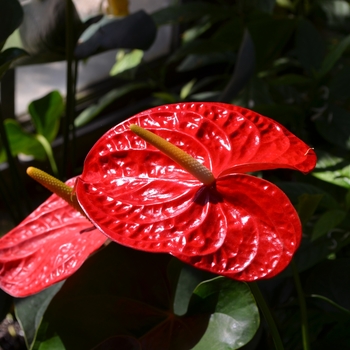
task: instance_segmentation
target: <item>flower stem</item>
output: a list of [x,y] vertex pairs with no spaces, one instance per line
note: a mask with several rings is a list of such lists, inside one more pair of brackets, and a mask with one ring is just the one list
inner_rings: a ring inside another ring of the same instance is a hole
[[284,346],[282,341],[278,330],[274,319],[271,313],[270,309],[265,300],[256,282],[250,282],[249,285],[251,291],[254,296],[261,311],[269,327],[275,346],[276,350],[284,350]]
[[173,160],[205,185],[211,185],[215,180],[214,176],[210,170],[187,153],[182,150],[159,136],[155,134],[136,125],[130,125],[130,129],[136,134],[147,142],[154,146]]
[[301,327],[302,335],[303,349],[306,350],[310,350],[310,345],[308,327],[308,322],[306,304],[304,295],[300,279],[298,270],[295,262],[292,260],[291,264],[293,272],[293,276],[295,285],[297,291],[299,304],[300,308],[301,318]]
[[58,176],[58,170],[54,157],[50,143],[48,141],[43,135],[38,134],[34,137],[40,142],[44,149],[48,158],[51,168],[52,171],[55,176]]

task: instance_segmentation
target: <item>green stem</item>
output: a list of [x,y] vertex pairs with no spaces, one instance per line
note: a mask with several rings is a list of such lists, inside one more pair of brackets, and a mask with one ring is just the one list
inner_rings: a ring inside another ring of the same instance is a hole
[[330,299],[325,297],[321,295],[313,294],[311,294],[310,297],[315,298],[317,298],[324,301],[328,303],[339,310],[350,315],[350,310],[347,309],[336,303]]
[[13,181],[12,185],[11,193],[14,198],[13,199],[16,204],[16,209],[17,213],[15,223],[19,223],[24,217],[24,213],[20,204],[21,200],[20,193],[21,189],[25,192],[23,184],[21,179],[16,165],[15,160],[12,154],[11,149],[4,122],[2,115],[2,109],[0,104],[0,137],[6,154],[9,167],[10,174]]
[[251,282],[250,281],[249,286],[262,313],[269,327],[275,346],[276,350],[284,350],[284,346],[274,319],[271,312],[269,307],[266,302],[256,282]]
[[305,299],[302,287],[298,270],[296,265],[294,261],[292,260],[291,264],[293,272],[293,276],[295,285],[297,291],[299,304],[300,308],[301,318],[301,327],[302,335],[303,349],[306,350],[310,350],[310,345],[308,328],[308,324],[307,311]]
[[38,134],[35,135],[36,139],[40,142],[44,149],[49,161],[53,174],[56,177],[58,177],[58,170],[56,162],[53,155],[52,148],[50,144],[46,138],[42,135]]
[[66,57],[67,65],[66,102],[66,108],[65,115],[63,119],[63,139],[64,137],[61,171],[61,178],[69,177],[70,173],[72,170],[71,158],[73,153],[71,148],[71,132],[74,118],[75,100],[75,94],[74,53],[75,40],[74,11],[72,0],[66,0]]

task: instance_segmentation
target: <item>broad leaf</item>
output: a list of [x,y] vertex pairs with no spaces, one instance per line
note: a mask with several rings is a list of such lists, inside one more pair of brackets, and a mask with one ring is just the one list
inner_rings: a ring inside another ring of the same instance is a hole
[[82,36],[79,40],[78,45],[75,50],[75,57],[78,59],[82,59],[103,51],[119,48],[126,49],[132,49],[147,50],[152,44],[156,35],[156,27],[151,17],[143,11],[139,11],[124,18],[113,18],[105,17],[95,24],[92,24]]
[[312,174],[313,176],[322,180],[333,184],[339,186],[350,189],[350,163],[347,159],[340,158],[324,152],[318,152],[319,158],[315,170]]
[[37,133],[43,136],[50,142],[54,140],[57,134],[60,122],[60,118],[64,111],[64,104],[63,99],[59,91],[52,91],[43,97],[37,100],[33,101],[29,104],[28,109],[36,129]]
[[[250,291],[249,287],[245,284],[219,277],[212,280],[203,282],[196,288],[192,301],[197,309],[200,303],[204,305],[210,305],[214,299],[216,299],[215,312],[211,314],[207,330],[199,343],[192,349],[197,350],[203,350],[210,349],[221,350],[238,349],[248,343],[255,334],[259,326],[259,312],[253,296]],[[190,303],[190,313],[193,306]]]
[[111,77],[121,73],[125,71],[136,67],[141,63],[144,53],[142,50],[131,50],[133,51],[127,53],[123,52],[118,52],[117,56],[117,60],[115,64],[113,66],[110,72]]
[[19,299],[15,299],[15,311],[18,322],[19,321],[24,332],[26,342],[28,349],[31,349],[35,341],[36,335],[42,321],[43,316],[46,310],[52,299],[60,289],[64,282],[60,282],[41,292],[32,296],[25,298]]
[[[40,142],[35,138],[35,136],[25,131],[20,124],[16,121],[12,119],[7,119],[4,121],[8,139],[10,144],[11,152],[14,156],[22,153],[27,155],[32,156],[36,159],[43,160],[47,157],[44,149]],[[2,162],[6,160],[4,153],[1,153],[1,160]]]

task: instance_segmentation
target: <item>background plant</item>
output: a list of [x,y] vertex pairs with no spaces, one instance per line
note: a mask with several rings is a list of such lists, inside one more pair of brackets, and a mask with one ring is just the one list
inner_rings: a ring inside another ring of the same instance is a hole
[[[253,109],[282,123],[316,150],[320,161],[311,177],[284,170],[256,174],[275,183],[286,192],[297,209],[303,223],[304,237],[293,266],[272,280],[259,282],[259,286],[273,313],[286,349],[326,349],[330,347],[347,348],[349,343],[349,277],[349,210],[350,206],[349,117],[349,26],[350,6],[347,1],[310,0],[300,1],[261,0],[257,1],[212,1],[181,2],[151,15],[158,27],[171,23],[179,30],[178,42],[171,53],[154,64],[141,62],[139,52],[124,51],[111,73],[125,84],[116,86],[85,112],[86,120],[76,119],[76,128],[96,117],[101,121],[107,114],[102,110],[128,102],[126,93],[145,93],[152,96],[148,105],[180,101],[205,100],[225,101]],[[161,255],[150,255],[114,246],[96,254],[78,272],[64,283],[33,297],[15,302],[17,316],[25,329],[28,346],[42,349],[53,344],[59,349],[87,349],[102,343],[101,349],[113,346],[139,348],[139,340],[152,341],[168,330],[172,349],[200,348],[215,343],[217,347],[234,349],[241,346],[236,333],[230,333],[231,344],[226,344],[217,329],[210,329],[203,335],[200,322],[207,323],[209,315],[221,322],[233,319],[234,305],[239,305],[239,314],[254,316],[247,321],[250,335],[256,334],[246,348],[274,348],[271,333],[262,317],[260,328],[255,303],[248,285],[211,277],[171,261]],[[2,187],[2,196],[15,220],[19,221],[23,198],[14,191],[23,183],[16,158],[12,158],[5,125],[12,122],[2,123],[2,154],[6,153],[13,180],[8,187]],[[1,1],[0,6],[8,6],[13,16],[0,20],[1,44],[20,25],[23,14],[16,1]],[[15,59],[33,58],[32,45],[4,50],[0,56],[0,74],[4,74]],[[191,325],[198,324],[198,338],[190,341],[180,337],[169,325],[182,324]],[[71,115],[68,124],[72,126],[76,113],[74,106],[75,91],[73,83],[68,97],[73,98],[69,105]],[[105,48],[93,46],[101,40],[91,35],[91,45],[85,57]],[[3,317],[11,306],[13,300],[3,296]],[[137,56],[132,67],[122,65],[124,57]],[[57,135],[71,134],[72,129],[63,126]],[[66,43],[60,48],[61,59],[66,59]],[[74,143],[68,144],[70,137],[62,136],[67,144],[66,149],[74,149]],[[63,175],[63,157],[55,154]],[[80,164],[76,164],[68,171],[78,173]],[[77,20],[77,27],[81,32],[85,25]],[[123,42],[118,47],[133,50]],[[121,308],[129,294],[127,307]],[[129,321],[127,333],[124,322]],[[39,135],[39,128],[31,128]],[[10,195],[7,188],[15,189]]]

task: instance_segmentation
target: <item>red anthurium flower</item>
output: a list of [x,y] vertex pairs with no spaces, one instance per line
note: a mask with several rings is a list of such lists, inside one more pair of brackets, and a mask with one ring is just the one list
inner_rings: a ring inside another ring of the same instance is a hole
[[[300,243],[301,227],[298,216],[285,194],[273,184],[246,173],[264,169],[289,168],[308,173],[316,164],[315,152],[282,126],[270,119],[243,108],[219,103],[185,103],[158,107],[141,113],[116,126],[104,135],[95,145],[86,158],[83,174],[75,180],[69,180],[66,185],[36,169],[31,168],[28,173],[55,193],[19,225],[0,239],[0,288],[19,298],[35,293],[67,277],[76,271],[91,253],[100,247],[108,237],[121,244],[138,249],[153,252],[167,252],[196,267],[236,279],[246,281],[272,277],[286,267]],[[142,127],[168,140],[171,144],[160,143]]]
[[[20,224],[0,239],[0,288],[13,296],[22,297],[38,292],[47,287],[68,277],[78,269],[91,253],[100,247],[108,238],[95,228],[89,220],[61,198],[54,194],[41,205]],[[71,179],[66,183],[73,187],[75,180]]]
[[[104,135],[90,151],[85,161],[83,173],[77,180],[76,193],[79,203],[90,220],[99,230],[118,243],[134,248],[152,252],[167,252],[196,267],[236,279],[247,281],[271,277],[283,270],[289,263],[301,240],[301,225],[297,214],[286,195],[272,183],[248,174],[253,171],[280,168],[294,169],[306,173],[312,170],[316,163],[316,155],[307,145],[276,122],[244,108],[220,103],[183,103],[157,107],[141,113],[116,126]],[[161,151],[152,144],[152,136],[140,135],[144,132],[139,126],[165,139],[194,158],[194,171],[187,171],[187,160],[176,156],[165,146]],[[196,176],[204,169],[205,176]]]

